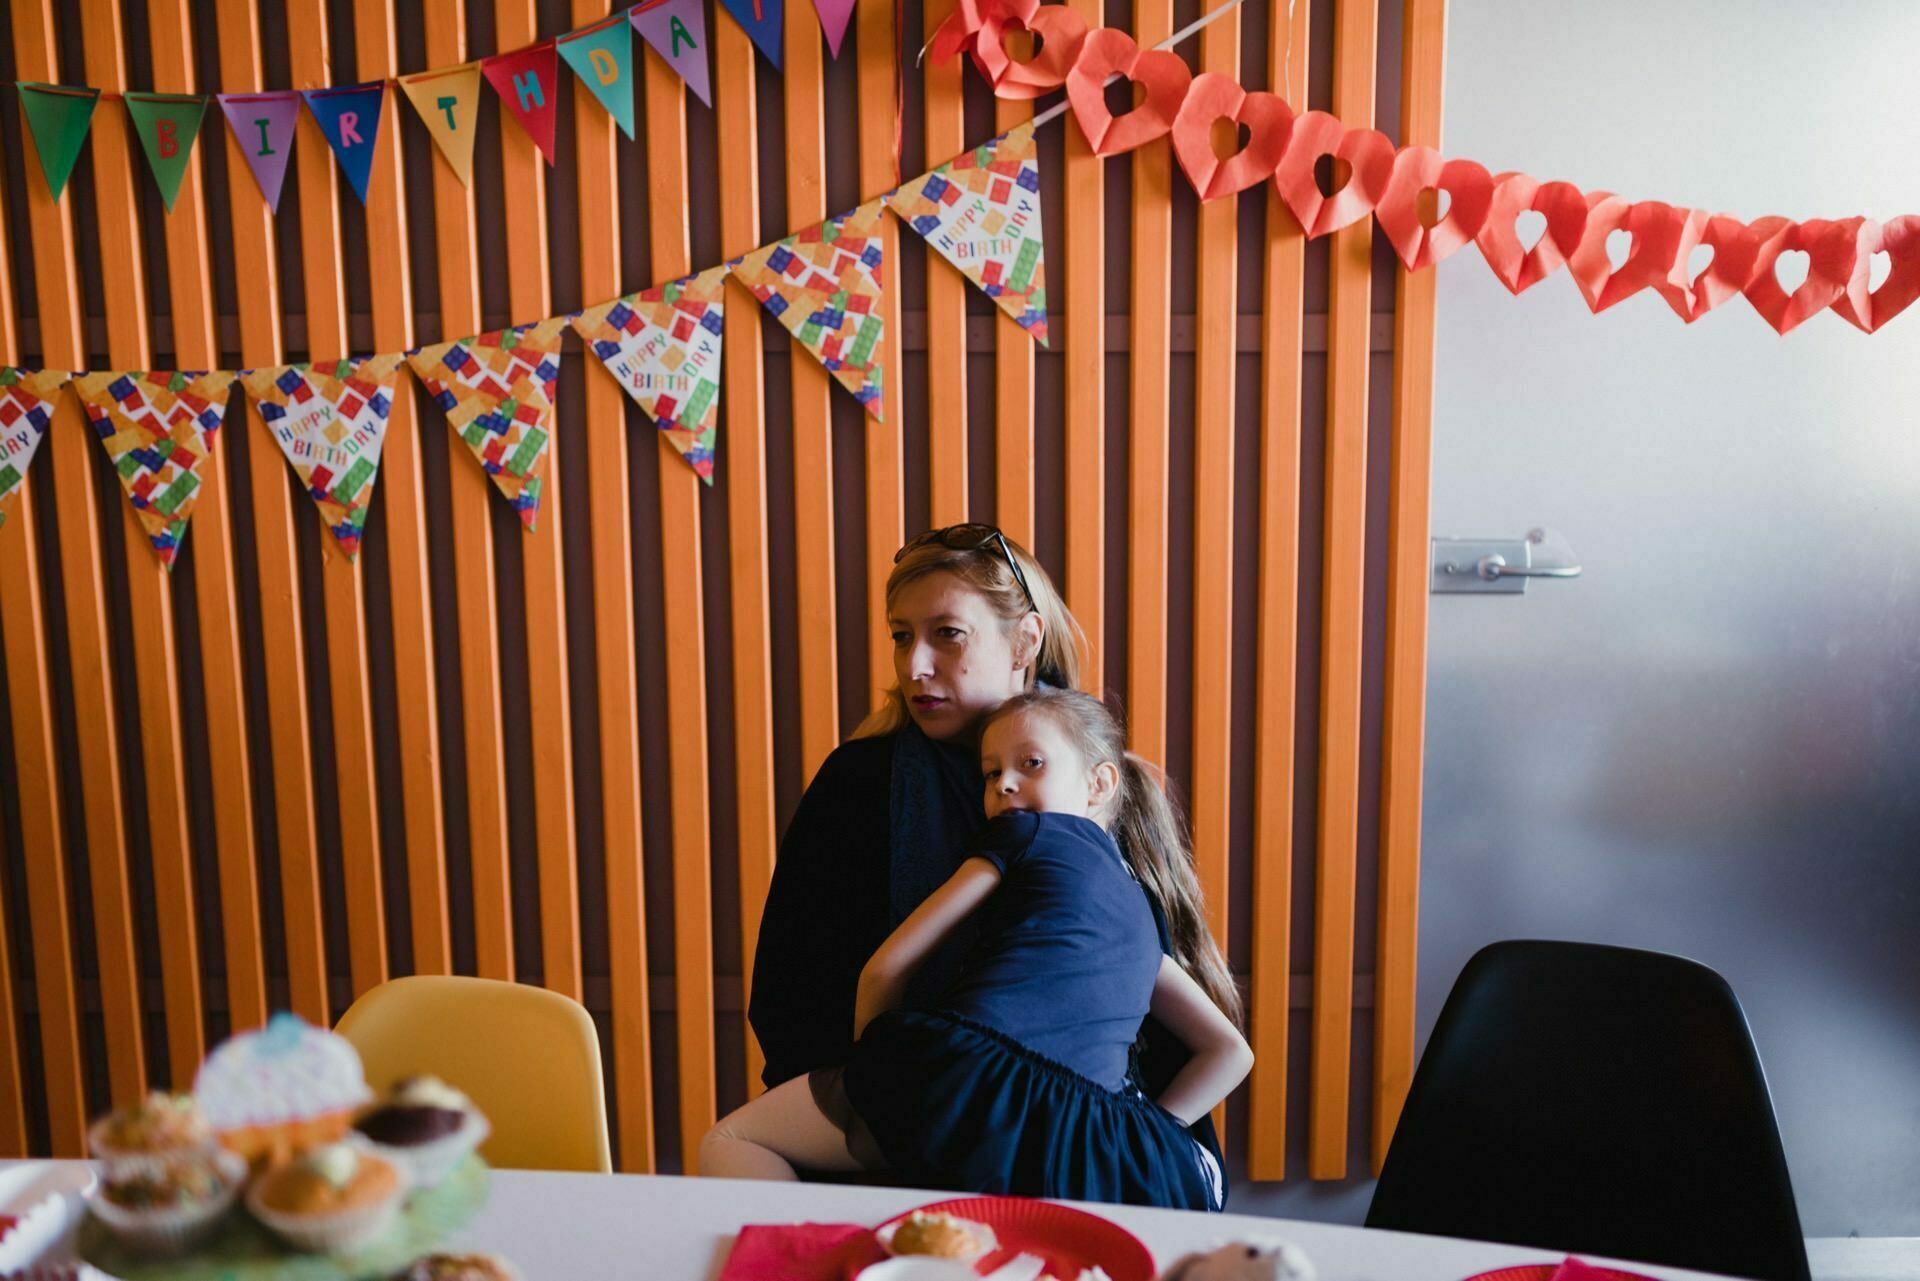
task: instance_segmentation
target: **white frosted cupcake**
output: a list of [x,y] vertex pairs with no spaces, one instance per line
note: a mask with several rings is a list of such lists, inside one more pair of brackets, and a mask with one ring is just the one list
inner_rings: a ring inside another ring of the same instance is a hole
[[234,1036],[213,1051],[198,1070],[194,1090],[195,1101],[222,1143],[261,1169],[289,1161],[307,1150],[345,1138],[355,1112],[371,1097],[357,1050],[341,1036],[309,1025],[291,1013],[275,1014],[263,1029]]
[[247,1164],[233,1153],[216,1150],[194,1156],[183,1156],[165,1166],[145,1161],[107,1176],[90,1202],[91,1213],[128,1247],[144,1255],[163,1257],[181,1254],[209,1236],[232,1206],[245,1182]]
[[272,1169],[255,1181],[246,1198],[252,1215],[296,1250],[313,1253],[333,1253],[356,1249],[380,1238],[391,1226],[407,1193],[407,1174],[403,1167],[349,1143],[336,1143],[312,1149],[293,1162]]
[[363,1112],[353,1123],[360,1140],[372,1150],[408,1168],[412,1187],[423,1189],[435,1187],[485,1140],[491,1129],[488,1122],[465,1095],[434,1076],[414,1076],[398,1082],[386,1099]]

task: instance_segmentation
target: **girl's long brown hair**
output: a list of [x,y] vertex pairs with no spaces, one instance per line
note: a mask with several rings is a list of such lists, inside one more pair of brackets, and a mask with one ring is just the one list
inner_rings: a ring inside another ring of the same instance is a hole
[[1243,1004],[1226,962],[1206,923],[1203,893],[1195,871],[1191,844],[1184,817],[1169,795],[1164,774],[1157,766],[1126,750],[1124,733],[1118,721],[1098,699],[1076,690],[1036,686],[1013,697],[987,716],[981,730],[1008,715],[1033,709],[1049,716],[1071,737],[1088,765],[1113,764],[1119,770],[1121,782],[1117,807],[1107,825],[1135,877],[1163,909],[1167,922],[1174,957],[1236,1027],[1243,1026]]
[[[995,542],[972,549],[948,548],[938,541],[909,549],[893,567],[886,584],[886,599],[890,609],[897,592],[910,583],[937,573],[950,573],[985,598],[1008,632],[1030,612],[1038,613],[1042,624],[1041,649],[1028,666],[1027,679],[1030,685],[1036,677],[1060,686],[1077,686],[1080,678],[1080,647],[1085,635],[1044,569],[1019,543],[1007,538],[1006,545],[1017,560],[1032,594],[1032,605]],[[853,738],[885,735],[905,727],[911,719],[904,697],[896,684],[883,697],[881,704],[854,730]]]

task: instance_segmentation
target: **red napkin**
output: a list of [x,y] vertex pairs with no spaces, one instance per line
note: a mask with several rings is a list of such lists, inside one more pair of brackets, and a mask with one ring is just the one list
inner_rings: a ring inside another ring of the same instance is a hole
[[847,1281],[863,1268],[886,1257],[870,1229],[862,1225],[805,1223],[785,1225],[748,1225],[741,1230],[717,1281]]
[[1570,1255],[1559,1266],[1549,1281],[1611,1281],[1612,1274],[1587,1264]]

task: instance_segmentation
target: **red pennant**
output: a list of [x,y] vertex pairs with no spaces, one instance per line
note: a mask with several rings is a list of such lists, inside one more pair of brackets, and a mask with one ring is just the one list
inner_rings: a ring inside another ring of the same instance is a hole
[[[1444,160],[1436,150],[1426,147],[1406,147],[1395,156],[1391,178],[1374,213],[1408,271],[1435,265],[1474,240],[1486,224],[1493,197],[1493,180],[1484,167],[1469,159]],[[1419,214],[1419,196],[1426,190],[1445,190],[1450,198],[1447,214],[1429,228]]]
[[[1013,100],[1035,99],[1064,86],[1090,32],[1085,19],[1068,6],[1051,4],[1037,7],[1030,15],[1008,10],[986,16],[972,44],[972,55],[981,74],[993,85],[997,97]],[[1038,53],[1025,62],[1010,59],[1003,46],[1004,31],[1022,27],[1042,41]]]
[[[1757,220],[1752,226],[1761,239],[1754,275],[1744,292],[1752,307],[1782,336],[1845,295],[1859,257],[1859,230],[1864,218],[1835,221],[1815,219],[1797,224],[1776,216]],[[1809,255],[1808,276],[1790,296],[1782,288],[1774,271],[1780,253],[1798,250]]]
[[548,40],[531,47],[487,58],[482,63],[482,70],[501,98],[504,105],[539,148],[550,167],[555,163],[555,131],[558,90],[558,63],[554,42]]
[[[1129,34],[1112,28],[1101,28],[1089,34],[1066,80],[1067,95],[1082,131],[1096,155],[1107,156],[1125,152],[1169,133],[1189,87],[1193,74],[1180,56],[1164,50],[1141,50]],[[1116,118],[1106,108],[1103,88],[1108,75],[1118,73],[1146,88],[1145,100],[1138,106]]]
[[[1320,237],[1354,223],[1373,211],[1391,180],[1395,153],[1391,141],[1376,130],[1349,130],[1328,112],[1310,111],[1294,119],[1288,146],[1275,172],[1274,185],[1307,236]],[[1351,171],[1349,180],[1330,196],[1322,195],[1314,174],[1316,162],[1325,154],[1347,162]]]
[[[1475,241],[1494,275],[1516,296],[1562,268],[1578,247],[1585,232],[1588,210],[1583,193],[1571,183],[1559,181],[1542,184],[1527,174],[1509,173],[1496,177],[1487,219]],[[1531,249],[1522,248],[1514,225],[1518,216],[1526,211],[1540,212],[1546,219],[1546,230]]]
[[[1248,92],[1231,77],[1208,71],[1194,78],[1172,128],[1172,145],[1184,173],[1204,201],[1241,192],[1266,180],[1274,171],[1287,146],[1293,120],[1292,110],[1280,96],[1265,92]],[[1245,147],[1222,161],[1212,145],[1212,125],[1221,118],[1248,126],[1251,136]]]
[[[1920,297],[1920,215],[1903,215],[1883,224],[1866,219],[1860,227],[1857,263],[1845,293],[1832,305],[1835,311],[1868,334],[1876,331]],[[1883,251],[1889,255],[1892,269],[1878,289],[1870,289],[1870,275],[1873,256]]]

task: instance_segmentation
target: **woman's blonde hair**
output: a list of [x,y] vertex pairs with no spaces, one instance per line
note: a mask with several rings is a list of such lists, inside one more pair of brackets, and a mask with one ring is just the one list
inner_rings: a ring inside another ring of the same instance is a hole
[[[1080,651],[1085,635],[1044,569],[1020,543],[1000,535],[971,548],[951,548],[936,538],[907,547],[889,574],[885,598],[890,610],[898,593],[909,584],[938,573],[951,574],[983,597],[1008,633],[1029,613],[1037,613],[1043,626],[1040,650],[1028,665],[1025,679],[1030,686],[1036,678],[1061,687],[1077,686],[1080,678]],[[881,704],[854,730],[853,738],[885,735],[905,727],[912,721],[903,695],[897,684],[884,695]],[[1016,579],[1007,559],[1010,554],[1018,564],[1026,586]]]
[[1160,907],[1166,918],[1173,956],[1236,1027],[1243,1026],[1243,1006],[1228,965],[1206,922],[1203,893],[1195,870],[1191,844],[1183,815],[1168,794],[1165,776],[1157,766],[1126,750],[1124,732],[1117,718],[1097,699],[1077,690],[1037,687],[1014,696],[985,718],[981,730],[1007,716],[1033,710],[1048,716],[1072,739],[1087,765],[1112,764],[1120,771],[1119,797],[1108,826],[1132,873]]

